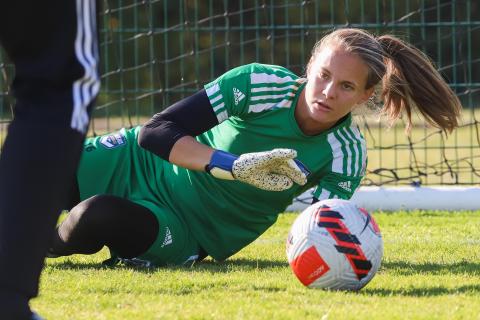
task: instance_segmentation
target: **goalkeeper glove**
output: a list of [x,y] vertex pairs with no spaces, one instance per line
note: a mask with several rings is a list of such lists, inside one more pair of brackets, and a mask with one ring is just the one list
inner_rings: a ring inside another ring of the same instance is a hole
[[249,184],[261,189],[271,191],[282,191],[290,188],[294,182],[300,185],[305,185],[307,181],[307,177],[310,173],[308,169],[299,160],[294,159],[297,155],[296,151],[292,149],[272,149],[274,150],[263,152],[248,153],[237,156],[227,152],[216,150],[213,154],[209,164],[205,167],[206,171],[216,178],[232,180],[238,180]]

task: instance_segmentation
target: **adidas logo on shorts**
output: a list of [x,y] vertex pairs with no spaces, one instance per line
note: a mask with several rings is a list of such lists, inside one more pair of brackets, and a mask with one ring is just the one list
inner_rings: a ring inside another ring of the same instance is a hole
[[165,238],[161,246],[162,248],[173,243],[173,241],[171,233],[169,228],[167,226],[166,228],[166,233]]

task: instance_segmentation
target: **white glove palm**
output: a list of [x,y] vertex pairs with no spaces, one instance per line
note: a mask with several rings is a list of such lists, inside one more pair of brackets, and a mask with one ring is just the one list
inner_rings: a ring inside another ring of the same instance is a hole
[[222,151],[216,151],[217,155],[213,156],[211,162],[206,168],[214,177],[225,179],[235,179],[252,185],[263,190],[274,191],[281,191],[289,189],[295,183],[302,185],[306,184],[307,180],[308,171],[300,161],[294,160],[297,155],[297,151],[290,149],[274,149],[274,150],[263,152],[247,153],[237,157]]

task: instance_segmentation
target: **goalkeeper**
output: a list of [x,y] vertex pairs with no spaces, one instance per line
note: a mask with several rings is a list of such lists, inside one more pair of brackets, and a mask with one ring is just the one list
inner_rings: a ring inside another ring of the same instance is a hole
[[299,77],[283,67],[255,63],[235,68],[206,85],[204,89],[157,114],[143,126],[87,140],[78,173],[78,199],[72,201],[73,209],[56,231],[49,254],[53,257],[77,253],[90,254],[97,252],[105,245],[121,258],[137,258],[156,265],[179,265],[199,260],[208,255],[217,260],[225,260],[253,241],[271,226],[296,196],[314,186],[314,200],[333,198],[350,198],[365,174],[367,160],[365,140],[352,120],[351,111],[366,102],[373,95],[376,84],[383,83],[384,110],[392,121],[405,112],[408,123],[415,104],[428,122],[449,132],[456,127],[460,108],[458,100],[425,57],[416,49],[392,36],[375,37],[359,29],[341,29],[324,37],[315,47],[307,67],[306,78]]

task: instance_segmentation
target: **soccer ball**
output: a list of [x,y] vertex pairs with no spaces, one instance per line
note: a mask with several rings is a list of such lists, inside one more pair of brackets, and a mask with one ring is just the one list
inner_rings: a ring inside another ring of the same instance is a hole
[[307,287],[335,290],[358,290],[365,286],[373,277],[379,268],[383,254],[383,240],[378,226],[373,218],[365,209],[357,207],[353,202],[346,200],[330,199],[315,203],[307,208],[297,217],[292,226],[287,241],[287,255],[289,263],[296,277]]

